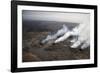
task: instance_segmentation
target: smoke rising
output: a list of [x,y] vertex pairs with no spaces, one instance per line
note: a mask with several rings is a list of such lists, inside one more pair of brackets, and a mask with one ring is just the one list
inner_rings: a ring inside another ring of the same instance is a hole
[[63,35],[68,31],[68,27],[64,24],[63,24],[62,28],[57,31],[57,33],[49,35],[47,35],[47,36],[42,42],[43,44],[50,41],[50,40],[54,40],[53,41],[57,39],[58,37]]
[[72,29],[73,30],[69,30],[67,26],[64,24],[63,24],[62,28],[58,30],[55,34],[47,35],[47,37],[43,40],[42,41],[43,44],[48,43],[60,43],[61,41],[65,41],[67,39],[71,36],[75,37],[71,40],[69,41],[73,44],[69,46],[72,48],[76,48],[80,46],[80,44],[81,46],[82,44],[81,49],[87,48],[90,44],[90,30],[89,32],[90,29],[88,25],[84,24],[80,24]]

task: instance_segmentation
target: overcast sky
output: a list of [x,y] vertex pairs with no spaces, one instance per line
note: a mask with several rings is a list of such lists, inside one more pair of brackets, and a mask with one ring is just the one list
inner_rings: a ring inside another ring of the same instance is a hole
[[82,13],[75,13],[61,12],[45,12],[47,11],[43,12],[45,11],[41,11],[27,10],[23,10],[22,12],[23,20],[35,20],[48,21],[56,21],[67,22],[80,23],[90,23],[90,14]]

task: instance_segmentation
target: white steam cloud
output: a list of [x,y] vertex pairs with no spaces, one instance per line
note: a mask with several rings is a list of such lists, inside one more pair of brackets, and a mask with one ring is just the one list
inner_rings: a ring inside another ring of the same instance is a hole
[[90,44],[90,26],[85,24],[80,24],[71,30],[69,30],[67,26],[64,24],[63,23],[63,27],[57,31],[58,32],[52,35],[47,35],[47,37],[43,40],[42,41],[43,44],[51,41],[52,40],[51,44],[52,43],[58,43],[62,41],[64,41],[70,37],[71,36],[75,37],[77,38],[73,38],[72,40],[69,41],[73,44],[69,46],[72,48],[76,48],[80,46],[81,44],[81,49],[87,48]]
[[47,37],[41,42],[44,43],[45,43],[51,40],[53,40],[57,39],[57,37],[64,35],[68,30],[68,29],[65,24],[64,24],[62,28],[57,31],[58,32],[52,35],[47,35]]

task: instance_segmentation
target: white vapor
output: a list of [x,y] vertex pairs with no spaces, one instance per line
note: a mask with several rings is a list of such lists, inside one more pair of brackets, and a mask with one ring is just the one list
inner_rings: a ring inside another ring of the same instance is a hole
[[[65,33],[64,35],[56,40],[55,41],[54,43],[57,43],[65,40],[70,36],[78,36],[78,28],[76,27],[74,28],[73,29],[66,32]],[[77,39],[72,39],[74,40],[70,42],[72,42]],[[66,25],[66,27],[67,27],[67,26]]]
[[53,40],[57,39],[57,37],[64,35],[68,30],[68,29],[64,23],[63,26],[59,31],[58,29],[57,33],[51,35],[47,35],[47,36],[43,41],[42,39],[42,43],[45,43],[51,41],[49,40]]
[[79,36],[77,41],[73,43],[74,44],[70,46],[73,48],[76,48],[81,45],[81,49],[82,49],[86,48],[90,46],[90,26],[86,24],[80,24],[78,27],[78,34]]
[[[72,40],[69,41],[73,44],[69,46],[72,48],[76,48],[80,46],[81,44],[81,49],[88,48],[86,47],[90,46],[90,26],[86,24],[80,24],[71,30],[69,30],[67,26],[64,24],[63,25],[63,26],[60,30],[56,31],[58,32],[52,35],[48,35],[42,42],[43,43],[49,42],[49,41],[53,40],[53,43],[58,43],[62,41],[64,41],[70,37],[71,36],[75,37],[77,38],[73,38]],[[59,38],[59,36],[60,36],[60,37]]]

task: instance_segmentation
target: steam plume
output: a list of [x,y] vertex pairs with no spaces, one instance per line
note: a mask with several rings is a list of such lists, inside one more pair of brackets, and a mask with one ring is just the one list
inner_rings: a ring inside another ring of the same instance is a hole
[[62,28],[57,31],[58,32],[52,35],[47,35],[47,37],[43,40],[42,41],[43,44],[50,42],[48,43],[58,43],[62,41],[66,41],[64,40],[69,39],[67,38],[71,36],[75,37],[77,38],[73,38],[72,40],[69,41],[73,43],[72,44],[70,47],[72,48],[76,48],[81,45],[82,45],[81,48],[82,49],[87,48],[90,44],[90,30],[89,25],[84,24],[80,24],[71,30],[69,30],[67,26],[64,24],[63,24]]

